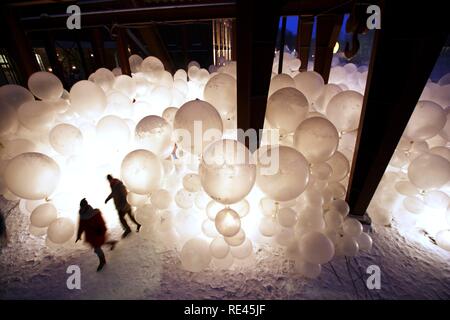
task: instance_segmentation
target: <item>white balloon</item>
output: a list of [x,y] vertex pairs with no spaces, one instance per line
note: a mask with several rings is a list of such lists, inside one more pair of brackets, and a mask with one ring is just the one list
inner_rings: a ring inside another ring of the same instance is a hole
[[66,242],[71,239],[75,232],[75,228],[73,223],[70,219],[66,218],[58,218],[51,223],[48,228],[47,232],[47,236],[50,241],[56,244],[62,244]]
[[421,189],[425,190],[439,188],[446,184],[450,179],[450,162],[446,159],[438,155],[432,154],[423,154],[412,161],[408,168],[408,177],[411,182],[416,186]]
[[306,97],[311,104],[316,98],[317,98],[321,91],[324,85],[324,81],[321,75],[314,71],[308,71],[304,72],[299,72],[294,78],[295,83],[298,90],[302,92]]
[[52,107],[48,102],[40,101],[30,101],[32,102],[27,102],[21,105],[17,111],[18,117],[21,124],[27,128],[34,131],[41,130],[48,130],[51,126],[56,116],[54,111]]
[[225,242],[230,246],[238,246],[245,242],[246,236],[246,235],[243,229],[241,228],[237,234],[231,237],[224,237]]
[[121,173],[122,179],[131,192],[144,195],[144,194],[148,194],[160,188],[163,172],[163,168],[158,157],[150,151],[139,149],[131,152],[126,155],[122,162],[121,169]]
[[185,151],[198,155],[204,151],[209,144],[217,140],[221,139],[223,130],[223,124],[219,114],[215,108],[206,101],[194,100],[183,104],[175,114],[174,124],[175,136],[177,145]]
[[330,165],[332,169],[332,173],[330,177],[328,179],[329,182],[337,182],[341,181],[346,178],[350,170],[350,165],[348,160],[345,155],[338,151],[336,151],[333,155],[327,162]]
[[192,173],[187,173],[183,178],[183,186],[187,191],[192,192],[196,192],[200,191],[202,187],[201,184],[200,177],[198,174]]
[[262,235],[266,237],[272,237],[277,233],[279,229],[279,225],[278,225],[276,220],[272,217],[263,217],[260,221],[259,226],[259,230]]
[[419,194],[420,190],[411,183],[408,181],[399,181],[395,183],[395,188],[398,193],[405,196],[414,196],[418,194]]
[[204,240],[198,238],[194,238],[186,242],[183,247],[180,254],[180,258],[183,266],[187,271],[194,272],[199,272],[203,270],[208,267],[211,261],[211,256],[208,243]]
[[186,190],[184,189],[180,189],[175,195],[174,199],[177,206],[184,209],[188,209],[192,208],[194,200],[194,195]]
[[41,228],[48,227],[57,217],[57,211],[54,205],[50,203],[44,203],[35,208],[32,212],[30,218],[31,224],[36,227]]
[[450,202],[450,198],[449,197],[445,192],[437,190],[432,190],[434,191],[429,191],[425,193],[424,198],[424,202],[430,207],[440,209],[446,209],[448,206]]
[[56,126],[50,131],[49,137],[50,143],[55,150],[59,153],[63,155],[68,156],[78,154],[81,150],[83,142],[83,137],[81,132],[78,128],[74,126],[69,124],[64,123]]
[[424,202],[420,199],[416,197],[406,197],[403,201],[403,206],[410,212],[415,214],[419,214],[423,212],[425,208],[425,206]]
[[355,238],[347,235],[344,235],[344,236],[340,238],[338,245],[338,250],[340,254],[351,257],[357,255],[359,250],[359,245]]
[[329,210],[325,215],[324,217],[325,223],[328,229],[331,230],[337,230],[342,225],[343,221],[343,217],[338,211],[334,210]]
[[170,124],[166,120],[159,116],[151,115],[144,118],[140,120],[136,126],[135,133],[136,142],[140,148],[148,150],[154,153],[163,158],[165,158],[171,154],[173,150],[172,133],[172,129]]
[[73,85],[70,91],[70,98],[71,108],[76,112],[83,117],[91,119],[96,119],[102,114],[106,107],[107,102],[106,97],[104,92],[99,85],[86,80],[81,80]]
[[0,103],[2,107],[0,109],[1,110],[3,106],[7,105],[12,108],[16,110],[23,104],[26,102],[35,101],[34,96],[25,88],[21,86],[12,84],[8,84],[0,87]]
[[430,101],[419,101],[416,106],[412,115],[405,129],[404,135],[408,137],[412,140],[418,141],[422,141],[430,138],[438,134],[444,127],[446,123],[447,117],[446,112],[442,108],[442,107],[435,103]]
[[296,259],[295,263],[295,267],[298,272],[305,277],[310,279],[314,279],[318,277],[320,275],[321,271],[321,265],[319,264],[314,264],[301,260]]
[[235,235],[239,232],[241,227],[241,223],[239,214],[230,208],[225,208],[217,213],[215,220],[215,225],[217,230],[222,236],[227,237],[231,237]]
[[222,236],[217,236],[210,244],[210,251],[212,256],[218,259],[222,259],[226,257],[230,251],[230,246],[227,244]]
[[450,251],[450,230],[443,230],[439,232],[438,232],[435,238],[438,246],[447,251]]
[[5,169],[4,178],[7,188],[16,195],[24,199],[37,200],[49,197],[54,191],[58,184],[60,176],[60,170],[58,165],[52,158],[40,153],[31,152],[21,154],[10,160]]
[[28,82],[28,86],[31,92],[37,97],[42,100],[53,101],[57,100],[62,96],[64,88],[61,82],[58,77],[53,74],[49,72],[40,71],[34,73],[29,77]]
[[360,250],[365,251],[370,251],[372,247],[373,243],[373,241],[369,234],[362,232],[356,239]]
[[272,199],[278,201],[289,201],[299,196],[305,189],[309,180],[309,165],[307,161],[301,153],[294,149],[286,146],[273,146],[275,147],[261,148],[257,150],[258,158],[257,177],[256,182],[259,188],[268,196]]
[[215,142],[209,146],[203,154],[203,156],[199,171],[202,187],[209,196],[215,200],[223,204],[230,204],[235,203],[243,199],[250,191],[255,183],[256,173],[256,165],[252,163],[252,156],[247,148],[240,142],[233,140],[226,139]]
[[327,113],[326,112],[326,108],[330,100],[337,94],[341,92],[342,92],[342,90],[338,85],[329,83],[324,86],[321,91],[317,98],[313,101],[311,105],[314,109],[323,114]]
[[294,144],[297,150],[301,152],[309,162],[314,163],[324,162],[331,158],[336,151],[339,141],[339,136],[335,127],[331,122],[324,118],[318,117],[312,117],[302,122],[295,131],[294,140]]
[[333,258],[335,251],[333,243],[323,234],[319,232],[313,231],[305,234],[301,237],[299,246],[302,257],[308,262],[314,264],[323,264],[329,262]]
[[336,199],[331,202],[329,208],[330,206],[330,210],[334,210],[338,212],[344,217],[346,217],[349,213],[350,209],[349,206],[346,201],[345,201],[341,199]]
[[97,138],[100,147],[110,151],[117,151],[122,150],[128,146],[130,138],[130,131],[129,127],[126,122],[122,119],[116,116],[108,115],[99,120],[96,126]]
[[158,209],[163,210],[169,208],[172,202],[172,196],[169,191],[168,191],[164,189],[161,189],[157,190],[152,193],[150,198],[152,205]]
[[244,259],[248,257],[252,254],[253,250],[253,245],[250,239],[247,238],[242,244],[238,246],[234,246],[230,248],[230,251],[233,257],[237,259]]
[[352,131],[358,128],[360,120],[360,116],[362,108],[363,96],[359,93],[355,91],[344,91],[335,95],[329,102],[326,109],[326,114],[328,118],[336,127],[340,132],[347,132]]
[[295,88],[288,87],[280,89],[273,93],[269,98],[267,103],[266,116],[267,120],[273,128],[279,129],[282,135],[294,132],[298,125],[305,119],[308,112],[309,105],[305,96]]
[[140,207],[146,204],[149,198],[148,195],[142,195],[131,192],[128,192],[127,197],[127,202],[132,206],[136,207]]
[[7,160],[9,160],[23,153],[30,152],[35,152],[37,149],[36,145],[31,141],[26,139],[13,139],[15,140],[11,140],[4,142],[3,143],[3,147],[4,147],[0,154],[0,158]]
[[293,227],[296,224],[297,220],[297,213],[291,208],[287,207],[279,210],[277,214],[277,218],[280,225],[287,228]]
[[344,234],[357,238],[362,233],[363,229],[362,224],[357,220],[353,218],[348,218],[344,220],[343,224],[343,228]]
[[227,74],[223,73],[219,73],[209,79],[205,86],[203,95],[205,100],[215,107],[222,117],[226,119],[236,112],[237,94],[237,89],[236,80],[231,76]]
[[269,93],[268,95],[269,97],[274,93],[279,90],[283,88],[296,88],[295,82],[292,77],[286,74],[282,73],[283,74],[278,74],[274,76],[271,80],[269,88]]

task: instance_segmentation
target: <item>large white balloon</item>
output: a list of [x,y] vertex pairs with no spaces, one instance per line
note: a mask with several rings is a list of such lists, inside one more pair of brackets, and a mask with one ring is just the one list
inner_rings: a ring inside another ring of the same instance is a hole
[[40,101],[30,101],[32,102],[27,102],[21,105],[17,111],[20,123],[27,128],[34,131],[41,130],[48,130],[52,125],[56,115],[52,107],[48,102]]
[[175,114],[174,125],[176,141],[177,145],[186,151],[199,156],[206,148],[209,144],[217,140],[221,139],[223,130],[222,120],[218,112],[212,105],[205,101],[197,100],[193,100],[184,104]]
[[68,156],[78,154],[81,150],[83,142],[83,137],[81,131],[76,127],[70,124],[63,123],[56,126],[50,131],[49,139],[52,146],[57,152],[63,155]]
[[257,177],[256,182],[259,188],[268,196],[274,200],[279,201],[287,201],[297,198],[305,189],[309,180],[309,164],[303,155],[295,149],[285,146],[276,146],[272,147],[263,147],[257,150],[258,160]]
[[444,127],[446,123],[447,119],[446,112],[442,108],[442,107],[435,103],[430,101],[419,101],[416,106],[412,115],[405,129],[404,135],[415,141],[422,141],[430,138],[438,134]]
[[321,75],[314,71],[308,71],[304,72],[299,72],[294,78],[295,83],[298,90],[302,92],[307,98],[309,103],[311,103],[317,98],[321,91],[324,85],[324,81]]
[[205,100],[215,107],[222,117],[226,119],[230,117],[236,113],[237,95],[236,80],[231,76],[227,74],[223,73],[219,73],[208,80],[205,86],[203,95]]
[[131,152],[126,155],[122,162],[121,169],[121,175],[125,184],[129,189],[131,191],[138,194],[149,194],[156,190],[160,187],[163,174],[163,168],[159,159],[155,154],[147,150],[140,149]]
[[25,88],[21,86],[12,84],[8,84],[0,87],[0,103],[2,106],[7,105],[17,110],[23,103],[33,101],[34,99],[33,95]]
[[166,120],[158,116],[153,115],[142,118],[136,126],[135,133],[135,137],[139,147],[150,151],[154,153],[163,158],[165,158],[171,154],[173,150],[172,135],[172,129],[170,124]]
[[12,159],[5,168],[4,178],[7,188],[16,195],[24,199],[37,200],[49,197],[54,191],[58,184],[60,176],[60,170],[58,165],[52,158],[40,153],[31,152],[21,154]]
[[235,203],[243,199],[250,191],[255,183],[256,173],[256,165],[253,163],[252,156],[247,148],[240,142],[234,140],[224,139],[216,142],[210,145],[203,154],[203,156],[199,171],[202,187],[209,196],[218,202],[225,204],[230,204]]
[[338,151],[336,151],[333,155],[327,162],[331,167],[332,169],[332,173],[330,177],[329,176],[328,181],[332,182],[336,182],[341,181],[347,176],[350,170],[350,165],[348,160],[345,156],[345,155]]
[[283,74],[278,74],[274,76],[271,80],[269,88],[269,97],[274,93],[280,89],[285,88],[296,88],[295,82],[291,76],[281,73]]
[[301,238],[299,247],[300,249],[301,255],[304,259],[310,263],[317,264],[323,264],[329,262],[334,256],[334,247],[333,243],[327,236],[322,233],[316,231],[312,231],[304,234]]
[[99,146],[103,149],[114,151],[122,150],[123,148],[127,147],[130,139],[130,129],[126,122],[122,119],[116,116],[110,115],[102,118],[98,122],[96,127],[97,137],[97,141],[99,142]]
[[47,227],[57,218],[57,210],[53,204],[49,203],[44,203],[35,208],[32,212],[30,218],[31,224],[36,227],[42,228]]
[[42,100],[53,101],[57,100],[62,96],[64,88],[61,82],[58,77],[53,74],[49,72],[40,71],[34,73],[29,77],[28,82],[28,86],[31,92],[37,97]]
[[211,256],[208,243],[206,241],[199,238],[194,238],[186,242],[181,250],[180,257],[183,267],[187,270],[191,272],[199,272],[203,270],[209,266],[211,260]]
[[360,120],[360,116],[362,108],[363,96],[359,93],[355,91],[350,91],[341,92],[335,95],[329,102],[326,109],[326,114],[329,120],[335,125],[339,132],[347,132],[352,131],[358,128]]
[[70,219],[66,218],[58,218],[51,223],[48,228],[47,232],[47,236],[50,241],[56,244],[62,244],[66,242],[71,239],[75,232],[75,228],[73,223]]
[[408,176],[410,181],[416,186],[421,189],[425,190],[439,188],[446,184],[450,179],[450,162],[446,159],[438,155],[432,154],[423,154],[412,161],[408,168]]
[[337,94],[341,92],[342,92],[342,90],[338,85],[329,83],[330,84],[326,84],[322,89],[321,92],[317,98],[313,101],[311,106],[317,111],[323,114],[327,113],[326,112],[326,108],[330,100]]
[[96,119],[102,114],[106,107],[107,103],[106,97],[104,92],[100,86],[92,82],[85,80],[81,80],[73,85],[70,91],[70,98],[71,108],[80,115],[87,118],[92,119]]
[[267,104],[266,117],[271,126],[279,130],[282,135],[294,132],[298,125],[305,119],[308,112],[309,106],[307,99],[302,93],[295,88],[287,87],[279,90],[272,94],[268,100]]
[[318,117],[312,117],[302,122],[295,131],[294,140],[294,144],[298,151],[302,153],[309,162],[313,163],[317,163],[326,161],[332,157],[336,150],[339,142],[339,136],[335,127],[331,122],[324,118]]

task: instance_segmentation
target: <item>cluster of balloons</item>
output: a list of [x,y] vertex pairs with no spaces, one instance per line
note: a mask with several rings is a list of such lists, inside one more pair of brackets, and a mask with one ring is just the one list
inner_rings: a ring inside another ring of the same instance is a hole
[[401,138],[369,208],[369,214],[374,222],[383,225],[389,225],[394,218],[398,223],[397,228],[405,234],[410,235],[414,238],[418,237],[417,230],[424,230],[433,237],[441,248],[450,251],[450,147],[449,141],[450,137],[450,74],[446,74],[436,83],[429,81],[426,86]]
[[46,235],[48,245],[70,244],[75,233],[79,200],[85,197],[96,207],[101,209],[109,226],[118,225],[112,204],[104,205],[103,200],[110,191],[105,176],[111,174],[122,179],[129,191],[128,201],[134,208],[144,236],[153,237],[163,244],[179,249],[182,268],[196,273],[210,266],[226,270],[236,262],[251,260],[256,245],[261,241],[286,248],[286,258],[295,260],[298,271],[308,278],[317,277],[323,264],[340,255],[354,256],[361,250],[370,250],[372,242],[359,221],[348,216],[349,208],[344,200],[347,181],[362,101],[362,93],[334,84],[325,85],[321,76],[314,71],[298,72],[300,61],[287,53],[282,74],[272,76],[264,132],[277,129],[278,141],[264,142],[253,154],[244,144],[232,138],[236,127],[236,63],[225,60],[220,67],[201,68],[196,61],[189,63],[187,71],[179,69],[172,77],[158,58],[151,56],[143,59],[135,54],[129,58],[133,76],[122,75],[119,69],[110,70],[101,68],[66,91],[57,77],[47,72],[37,72],[29,78],[28,89],[15,85],[7,85],[0,88],[0,193],[9,200],[20,200],[21,212],[30,215],[30,232],[35,235]]

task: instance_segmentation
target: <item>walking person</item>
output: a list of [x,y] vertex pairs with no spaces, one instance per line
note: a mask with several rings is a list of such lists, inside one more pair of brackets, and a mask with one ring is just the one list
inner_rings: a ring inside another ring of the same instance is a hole
[[93,248],[95,253],[98,257],[99,263],[97,271],[101,271],[106,263],[105,255],[102,249],[102,245],[106,244],[110,245],[111,250],[113,250],[117,242],[118,241],[106,241],[106,232],[107,230],[105,222],[99,209],[95,209],[91,206],[90,206],[85,198],[83,198],[80,203],[79,218],[79,224],[76,242],[80,240],[83,233],[85,234],[85,241]]
[[127,200],[127,190],[125,186],[122,181],[113,177],[112,175],[108,174],[106,179],[110,182],[111,191],[110,195],[105,199],[105,204],[112,198],[114,201],[115,206],[118,212],[119,218],[125,233],[122,234],[122,238],[125,238],[131,231],[131,230],[125,218],[127,215],[133,223],[137,226],[136,232],[140,232],[141,224],[137,222],[133,214],[132,213],[132,209],[130,205]]

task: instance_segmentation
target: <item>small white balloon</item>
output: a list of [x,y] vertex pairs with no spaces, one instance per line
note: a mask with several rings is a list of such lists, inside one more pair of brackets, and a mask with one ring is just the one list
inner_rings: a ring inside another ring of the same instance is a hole
[[53,204],[49,203],[44,203],[35,208],[32,212],[30,218],[31,224],[36,227],[41,228],[48,227],[57,217],[57,210]]
[[62,244],[66,242],[71,239],[75,232],[75,228],[73,223],[70,219],[66,218],[58,218],[51,223],[48,228],[47,232],[47,236],[50,241],[56,244]]

